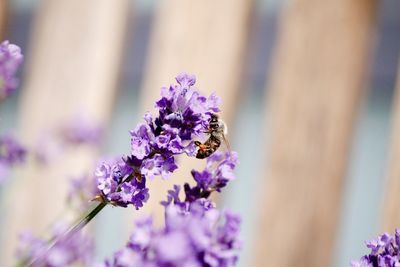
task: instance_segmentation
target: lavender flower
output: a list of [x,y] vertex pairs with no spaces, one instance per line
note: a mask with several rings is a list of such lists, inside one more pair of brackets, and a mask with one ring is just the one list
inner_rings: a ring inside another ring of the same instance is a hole
[[15,138],[10,135],[0,136],[0,183],[5,180],[5,179],[8,174],[10,168],[15,165],[23,162],[25,158],[26,154],[26,150],[19,144]]
[[93,122],[93,121],[81,116],[77,116],[61,129],[61,136],[64,142],[68,144],[74,145],[87,144],[93,144],[95,145],[100,143],[103,134],[103,130],[98,124]]
[[184,213],[189,212],[192,203],[199,205],[205,210],[215,208],[215,203],[209,200],[208,199],[212,192],[221,192],[221,189],[226,186],[229,181],[236,179],[233,172],[238,162],[237,153],[235,152],[217,152],[208,158],[206,168],[201,172],[192,170],[192,175],[197,184],[191,187],[187,182],[184,186],[185,199],[181,200],[179,196],[181,188],[177,185],[174,185],[173,189],[168,191],[167,200],[160,203],[164,206],[167,207],[172,204],[181,208],[181,212]]
[[366,246],[372,251],[367,255],[363,256],[359,261],[352,261],[350,266],[355,267],[389,267],[400,266],[400,230],[396,229],[394,237],[387,233],[382,234],[376,239],[366,242]]
[[[174,136],[177,134],[182,140],[191,140],[193,135],[196,136],[206,129],[207,125],[208,125],[211,114],[220,111],[218,107],[220,100],[215,94],[213,94],[207,98],[191,88],[195,83],[196,79],[193,75],[185,74],[181,74],[176,77],[178,85],[170,86],[169,88],[163,87],[161,94],[162,98],[156,102],[156,106],[159,110],[159,117],[155,120],[156,132],[162,131],[163,130]],[[168,124],[168,128],[164,126]]]
[[[157,101],[155,106],[158,110],[158,114],[155,118],[149,113],[145,114],[143,123],[138,124],[131,132],[131,151],[128,155],[109,160],[101,160],[94,173],[97,185],[97,196],[93,198],[102,202],[69,231],[72,235],[56,233],[54,237],[57,240],[50,251],[42,251],[48,245],[43,241],[31,237],[25,238],[31,246],[24,255],[25,259],[38,259],[46,266],[64,266],[85,258],[85,251],[76,251],[76,244],[85,242],[74,236],[108,204],[124,207],[131,205],[139,210],[149,198],[149,191],[145,183],[159,176],[166,180],[178,167],[174,158],[182,153],[195,158],[198,149],[193,141],[206,132],[213,114],[219,111],[219,99],[214,93],[207,98],[191,88],[195,83],[195,76],[181,73],[176,79],[178,84],[162,89],[161,99]],[[241,218],[230,212],[219,212],[208,198],[214,192],[219,192],[234,178],[233,171],[237,163],[237,156],[235,152],[221,153],[217,152],[208,158],[206,169],[201,172],[191,171],[196,184],[193,188],[188,184],[184,185],[186,199],[180,200],[179,196],[180,186],[175,186],[168,194],[168,200],[162,203],[165,207],[165,226],[159,230],[153,227],[151,219],[146,219],[137,222],[137,229],[124,249],[116,253],[114,260],[105,262],[107,266],[234,266],[237,260],[237,250],[240,246],[238,235]],[[73,183],[73,193],[79,193],[85,184],[78,180]]]
[[105,202],[122,207],[127,207],[130,203],[137,209],[143,206],[143,203],[146,202],[149,197],[148,190],[146,187],[146,178],[129,166],[126,161],[121,159],[113,162],[103,162],[96,168],[95,175],[98,184],[97,187],[101,194],[100,195]]
[[10,135],[5,135],[0,137],[0,160],[6,162],[10,165],[12,165],[23,162],[25,157],[26,151],[16,140],[15,138]]
[[23,55],[21,54],[21,50],[17,45],[11,44],[7,41],[3,41],[0,45],[0,100],[4,99],[12,93],[16,89],[18,85],[18,81],[15,76],[18,69],[23,60]]
[[233,152],[222,153],[218,152],[207,159],[207,166],[202,172],[192,171],[192,175],[197,183],[193,188],[185,183],[185,200],[180,199],[180,187],[175,184],[173,189],[168,191],[167,200],[161,203],[165,208],[165,226],[159,230],[153,227],[151,218],[144,218],[136,222],[136,229],[125,248],[115,253],[113,259],[105,262],[103,266],[109,267],[164,266],[193,266],[226,267],[235,265],[238,258],[237,252],[241,245],[238,237],[241,220],[239,216],[228,211],[221,213],[216,208],[215,203],[208,199],[211,193],[220,191],[229,181],[234,179],[233,171],[237,163],[237,154]]
[[186,183],[184,186],[186,198],[186,201],[193,201],[199,198],[203,197],[207,198],[211,192],[215,191],[220,192],[222,188],[226,186],[228,182],[236,178],[235,177],[233,171],[236,166],[238,162],[237,152],[228,152],[224,153],[220,152],[216,152],[211,156],[207,160],[207,165],[205,169],[201,172],[196,171],[192,169],[192,175],[197,184],[193,187]]
[[167,180],[178,167],[175,161],[175,156],[184,153],[192,157],[196,155],[196,146],[192,140],[206,132],[212,114],[219,111],[219,98],[214,94],[207,98],[191,87],[195,84],[195,76],[187,74],[181,74],[176,79],[178,83],[167,88],[161,88],[161,99],[157,101],[155,106],[158,110],[158,116],[154,118],[149,112],[144,115],[144,123],[139,123],[131,133],[131,153],[116,162],[103,162],[98,167],[95,174],[100,192],[101,200],[120,206],[125,207],[132,203],[138,210],[149,197],[146,181],[159,176]]
[[136,231],[131,237],[126,247],[116,253],[113,259],[104,263],[104,266],[111,267],[123,267],[156,266],[162,267],[173,266],[222,266],[226,267],[235,265],[238,259],[237,252],[242,243],[238,240],[238,235],[240,224],[240,218],[236,215],[228,211],[221,213],[215,209],[205,210],[196,203],[192,203],[191,211],[187,213],[182,213],[180,207],[173,205],[169,205],[166,209],[166,226],[160,229],[155,229],[152,224],[152,219],[146,218],[136,223]]
[[24,259],[24,263],[30,263],[31,260],[37,260],[30,266],[53,267],[64,267],[79,263],[87,264],[91,260],[93,253],[93,240],[81,232],[77,232],[70,236],[64,238],[63,235],[66,232],[67,228],[64,224],[57,224],[53,231],[54,237],[55,239],[62,238],[54,246],[49,249],[49,243],[43,239],[38,238],[27,232],[20,235],[20,243],[17,251],[17,255],[20,259]]

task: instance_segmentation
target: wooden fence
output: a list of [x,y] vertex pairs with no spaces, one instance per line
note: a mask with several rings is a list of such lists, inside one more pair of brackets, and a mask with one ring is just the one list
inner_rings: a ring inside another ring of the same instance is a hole
[[[263,166],[263,175],[258,178],[263,194],[258,197],[257,210],[251,258],[245,266],[314,267],[331,266],[340,213],[344,184],[355,123],[361,100],[365,96],[374,45],[378,4],[376,0],[338,0],[334,1],[292,0],[283,5],[278,20],[277,36],[274,47],[271,68],[265,88],[267,98],[264,116],[270,138],[264,143],[265,133],[253,133],[269,156]],[[34,22],[27,53],[27,68],[19,108],[19,130],[25,142],[33,146],[45,129],[51,129],[74,115],[80,110],[106,125],[110,119],[116,96],[126,41],[127,21],[139,10],[126,0],[88,0],[42,0],[34,10]],[[246,0],[162,0],[154,8],[140,97],[140,113],[151,108],[160,87],[171,82],[175,74],[185,70],[198,76],[198,86],[205,94],[215,90],[223,100],[223,115],[231,126],[235,123],[237,108],[247,91],[244,76],[248,60],[252,17],[257,13],[257,3]],[[75,173],[89,168],[100,153],[98,148],[68,152],[56,166],[42,167],[31,161],[10,187],[6,202],[7,207],[0,254],[5,266],[10,266],[18,232],[28,228],[40,233],[58,216],[64,203],[62,196],[67,194],[68,173],[73,169]],[[400,156],[399,140],[400,128],[400,82],[398,82],[395,104],[387,188],[382,216],[384,230],[391,231],[400,226],[400,169],[397,164]],[[154,196],[144,212],[156,211],[160,200],[171,184],[156,182],[151,187]],[[0,28],[3,36],[8,36],[7,29],[7,0],[1,0],[0,5]],[[175,183],[181,183],[190,169],[195,167],[191,161],[182,159],[183,169],[173,178]],[[132,224],[128,215],[126,224]]]

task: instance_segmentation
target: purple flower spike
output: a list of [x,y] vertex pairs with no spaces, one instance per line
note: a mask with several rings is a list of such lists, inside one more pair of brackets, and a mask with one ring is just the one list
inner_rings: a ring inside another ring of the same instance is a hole
[[[156,126],[165,129],[167,124],[169,128],[174,128],[178,130],[178,135],[182,141],[191,140],[193,136],[197,136],[206,130],[209,122],[210,114],[219,111],[218,107],[220,102],[218,97],[213,93],[208,99],[197,91],[193,90],[192,87],[196,81],[195,76],[183,73],[176,77],[178,84],[168,87],[170,88],[164,87],[161,94],[162,98],[156,102],[156,106],[159,110],[159,116],[155,121]],[[174,140],[174,135],[172,135],[170,140]]]
[[[198,148],[194,141],[207,130],[210,118],[213,113],[219,111],[219,99],[214,93],[207,98],[192,88],[196,81],[196,76],[184,73],[175,77],[178,84],[161,88],[161,99],[157,101],[155,106],[158,110],[158,116],[152,116],[148,111],[144,116],[144,122],[139,124],[130,132],[131,138],[131,152],[119,165],[124,165],[127,169],[123,174],[113,171],[116,162],[105,162],[97,168],[95,175],[100,193],[99,199],[124,207],[131,204],[139,208],[147,201],[149,194],[144,181],[161,177],[167,180],[178,167],[175,160],[176,155],[185,154],[192,157],[196,156]],[[221,166],[219,172],[213,174],[212,184],[207,184],[207,190],[218,182],[218,188],[226,184],[232,177],[229,166]]]
[[21,53],[21,49],[16,45],[12,44],[8,41],[3,41],[0,45],[0,100],[5,98],[11,94],[16,89],[18,85],[18,81],[15,76],[18,69],[23,60],[23,56]]
[[226,186],[230,181],[235,179],[234,170],[238,163],[237,152],[230,152],[224,153],[220,152],[216,152],[211,156],[207,159],[207,165],[205,169],[201,172],[192,169],[192,175],[197,184],[193,187],[190,187],[189,184],[185,184],[185,192],[187,201],[193,201],[200,198],[207,198],[211,192],[216,191],[220,192],[222,188]]
[[[155,229],[150,219],[146,218],[138,223],[135,231],[126,247],[114,254],[114,258],[110,261],[106,261],[105,266],[116,267],[162,266],[160,267],[175,266],[224,266],[228,267],[236,264],[238,257],[237,253],[241,243],[238,238],[238,233],[240,225],[240,218],[236,215],[230,212],[221,213],[214,208],[205,210],[196,204],[192,204],[201,208],[193,207],[192,211],[182,213],[180,208],[171,204],[166,208],[166,226],[160,229]],[[129,258],[129,261],[125,261],[124,258]]]
[[[191,187],[188,183],[183,186],[184,199],[180,197],[181,187],[175,184],[173,189],[168,191],[167,200],[160,203],[165,207],[165,226],[159,229],[154,227],[151,219],[146,218],[136,223],[136,229],[126,246],[121,250],[115,253],[113,258],[104,262],[101,266],[112,267],[168,267],[172,266],[193,267],[200,267],[204,266],[213,267],[228,267],[236,265],[241,244],[238,237],[241,220],[239,216],[229,211],[223,212],[217,211],[215,203],[208,199],[213,192],[219,192],[231,181],[235,178],[233,171],[238,163],[237,152],[220,153],[215,151],[207,160],[206,168],[201,171],[192,171],[192,175],[196,184]],[[120,178],[116,189],[106,193],[102,184],[105,181],[115,182],[110,173],[110,168],[100,167],[98,174],[99,188],[102,192],[104,198],[109,199],[110,195],[115,196],[124,195],[119,200],[117,196],[110,200],[120,206],[132,204],[138,208],[146,201],[149,196],[144,182],[148,179],[152,180],[159,176],[166,179],[178,168],[174,156],[185,153],[189,156],[196,156],[197,147],[194,141],[206,131],[212,114],[219,111],[219,98],[214,94],[207,98],[191,88],[196,82],[194,75],[182,74],[176,78],[178,84],[162,88],[161,99],[155,105],[158,110],[158,116],[154,118],[148,113],[144,116],[145,123],[139,125],[131,132],[132,140],[132,153],[124,161],[131,169],[130,173]],[[141,192],[131,192],[138,189],[141,184]],[[125,183],[132,183],[128,187]],[[132,199],[128,197],[134,195]]]
[[385,233],[379,236],[379,237],[368,242],[366,242],[366,246],[371,250],[370,254],[364,256],[358,261],[352,261],[350,264],[351,267],[385,267],[400,266],[400,262],[399,253],[400,249],[399,242],[399,231],[397,228],[396,231],[395,236]]

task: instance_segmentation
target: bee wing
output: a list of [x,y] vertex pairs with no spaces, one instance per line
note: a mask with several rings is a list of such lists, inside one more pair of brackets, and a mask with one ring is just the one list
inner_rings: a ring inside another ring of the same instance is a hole
[[226,146],[228,151],[231,152],[231,149],[230,144],[228,140],[229,139],[227,139],[225,134],[222,134],[222,138]]

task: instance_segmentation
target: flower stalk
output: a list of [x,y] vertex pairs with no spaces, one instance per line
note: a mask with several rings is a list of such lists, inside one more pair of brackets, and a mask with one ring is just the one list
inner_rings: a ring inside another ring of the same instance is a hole
[[[131,133],[131,153],[114,159],[101,161],[93,174],[97,185],[95,196],[92,200],[101,202],[85,216],[64,232],[58,233],[49,241],[40,244],[39,249],[33,249],[24,262],[29,266],[68,266],[76,262],[85,262],[79,245],[71,247],[69,243],[79,243],[78,236],[83,228],[109,204],[125,208],[131,205],[139,210],[151,196],[146,183],[160,176],[166,180],[179,167],[175,160],[177,155],[185,154],[190,157],[199,158],[199,143],[207,153],[202,157],[207,159],[207,168],[200,172],[193,170],[191,174],[196,182],[196,186],[184,185],[185,198],[181,201],[179,197],[180,186],[175,185],[173,190],[168,191],[167,200],[161,203],[165,208],[165,228],[155,229],[149,219],[137,222],[137,230],[131,237],[126,247],[117,253],[111,261],[105,261],[103,266],[110,267],[163,266],[234,266],[238,260],[237,251],[240,247],[238,236],[241,217],[230,212],[220,212],[209,198],[212,193],[219,192],[234,178],[233,171],[237,163],[237,154],[231,151],[224,153],[217,151],[221,140],[218,139],[218,146],[208,147],[213,144],[199,142],[198,139],[211,135],[210,128],[223,129],[219,121],[212,121],[218,116],[220,99],[213,93],[207,98],[192,88],[196,80],[193,75],[183,74],[176,76],[177,84],[162,88],[161,97],[155,104],[159,114],[154,117],[147,112],[144,117],[144,123],[139,123]],[[65,257],[60,256],[60,251],[69,256]],[[178,247],[170,247],[171,243],[175,243]]]

